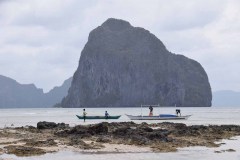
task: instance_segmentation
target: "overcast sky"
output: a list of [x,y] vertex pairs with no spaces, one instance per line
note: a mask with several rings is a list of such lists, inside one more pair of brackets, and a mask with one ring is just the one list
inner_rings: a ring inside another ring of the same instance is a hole
[[0,0],[0,75],[7,76],[16,80],[20,83],[33,83],[39,88],[43,88],[45,92],[55,86],[60,85],[76,71],[81,51],[87,41],[88,35],[90,31],[103,23],[109,17],[127,20],[134,26],[142,27],[154,34],[164,43],[169,51],[179,54],[182,54],[201,63],[208,75],[210,82],[213,91],[220,90],[231,90],[240,91],[240,0],[151,0]]

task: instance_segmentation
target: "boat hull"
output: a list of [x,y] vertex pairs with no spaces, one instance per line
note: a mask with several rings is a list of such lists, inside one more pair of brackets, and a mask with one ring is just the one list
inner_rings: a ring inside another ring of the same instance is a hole
[[138,116],[126,115],[129,119],[134,120],[182,120],[187,119],[192,115],[180,116],[162,116],[164,117],[158,116]]
[[[85,116],[85,119],[118,119],[122,116],[120,115],[116,116],[107,116],[109,117],[101,116]],[[84,119],[84,117],[83,116],[75,115],[80,119]]]

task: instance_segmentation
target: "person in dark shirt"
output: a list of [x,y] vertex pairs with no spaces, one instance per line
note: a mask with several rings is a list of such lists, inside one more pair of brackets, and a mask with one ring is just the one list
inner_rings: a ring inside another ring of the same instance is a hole
[[176,115],[179,116],[180,115],[181,117],[181,113],[180,109],[176,109]]
[[109,116],[108,112],[106,110],[105,112],[105,118],[107,119]]
[[86,118],[87,113],[86,112],[84,108],[83,110],[83,115],[84,123]]
[[150,113],[149,111],[149,116],[153,116],[153,107],[151,106],[149,107]]

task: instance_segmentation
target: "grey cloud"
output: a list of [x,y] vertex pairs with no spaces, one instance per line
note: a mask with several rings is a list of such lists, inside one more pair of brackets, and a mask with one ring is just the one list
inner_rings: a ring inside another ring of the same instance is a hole
[[224,4],[220,4],[216,5],[216,3],[207,3],[204,1],[187,1],[187,3],[179,2],[180,3],[175,3],[171,5],[168,5],[166,11],[167,9],[166,14],[162,15],[159,15],[160,19],[158,24],[161,29],[166,31],[185,30],[196,28],[202,28],[209,24],[218,19],[221,14],[223,7],[224,9]]
[[0,0],[0,5],[2,3],[6,3],[14,0]]

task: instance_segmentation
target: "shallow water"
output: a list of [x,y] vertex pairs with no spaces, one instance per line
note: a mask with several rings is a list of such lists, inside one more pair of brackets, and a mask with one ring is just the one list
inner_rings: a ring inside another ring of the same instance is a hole
[[[117,120],[88,120],[84,123],[75,116],[77,114],[82,115],[82,108],[25,108],[23,109],[0,109],[0,128],[13,126],[16,127],[29,125],[36,126],[37,122],[42,121],[50,121],[59,123],[62,122],[70,124],[72,126],[80,124],[86,124],[98,123],[103,121],[112,122],[119,122],[130,121],[125,114],[137,115],[141,115],[141,108],[107,108],[109,109],[101,108],[90,108],[86,109],[88,115],[104,115],[106,109],[110,115],[123,115]],[[204,107],[188,108],[180,108],[182,115],[193,115],[187,120],[170,120],[170,122],[175,122],[184,123],[188,125],[193,125],[197,124],[201,125],[216,124],[240,124],[240,108],[230,108]],[[170,108],[163,107],[159,108],[154,108],[154,115],[165,114],[174,114],[176,108]],[[148,108],[143,108],[142,111],[143,115],[147,115],[149,111]],[[164,122],[158,120],[156,121],[150,120],[144,122],[151,123]],[[133,121],[140,124],[143,121]]]
[[[182,160],[189,159],[202,160],[200,159],[213,160],[213,159],[220,160],[228,159],[235,160],[240,160],[240,152],[239,148],[240,144],[240,136],[235,140],[225,140],[226,144],[218,148],[195,147],[178,149],[180,150],[175,153],[141,153],[107,154],[90,154],[68,151],[61,151],[56,153],[46,154],[42,156],[32,157],[17,157],[13,155],[1,155],[0,158],[7,158],[19,160],[34,160],[39,159],[43,160],[52,159],[62,160],[69,159],[67,160],[86,159],[91,160],[112,159],[116,160],[121,159],[139,159],[137,160],[146,159],[153,160],[166,159],[170,160],[175,159]],[[40,121],[50,121],[59,123],[62,122],[70,124],[72,126],[80,124],[89,124],[105,121],[110,122],[116,122],[131,121],[124,114],[141,115],[141,108],[110,108],[106,109],[102,108],[92,108],[86,109],[88,115],[104,115],[105,110],[108,110],[110,115],[123,115],[117,120],[87,120],[85,123],[81,120],[77,119],[76,114],[82,115],[82,109],[78,108],[72,108],[68,109],[64,108],[34,108],[36,109],[27,108],[25,109],[0,109],[0,128],[14,126],[12,127],[30,125],[35,126]],[[233,124],[240,125],[240,108],[227,108],[229,107],[221,108],[214,107],[208,108],[199,108],[180,108],[182,115],[193,115],[187,120],[172,120],[168,122],[177,122],[184,123],[188,125],[203,125],[218,124],[216,125],[225,124]],[[154,108],[154,115],[163,114],[174,114],[176,108],[166,108],[163,107],[159,108]],[[213,153],[216,151],[226,150],[227,149],[235,149],[237,152],[231,152]],[[148,113],[148,108],[143,108],[142,111],[146,116]],[[144,121],[150,123],[165,122],[163,121]],[[140,124],[143,121],[133,121]]]

